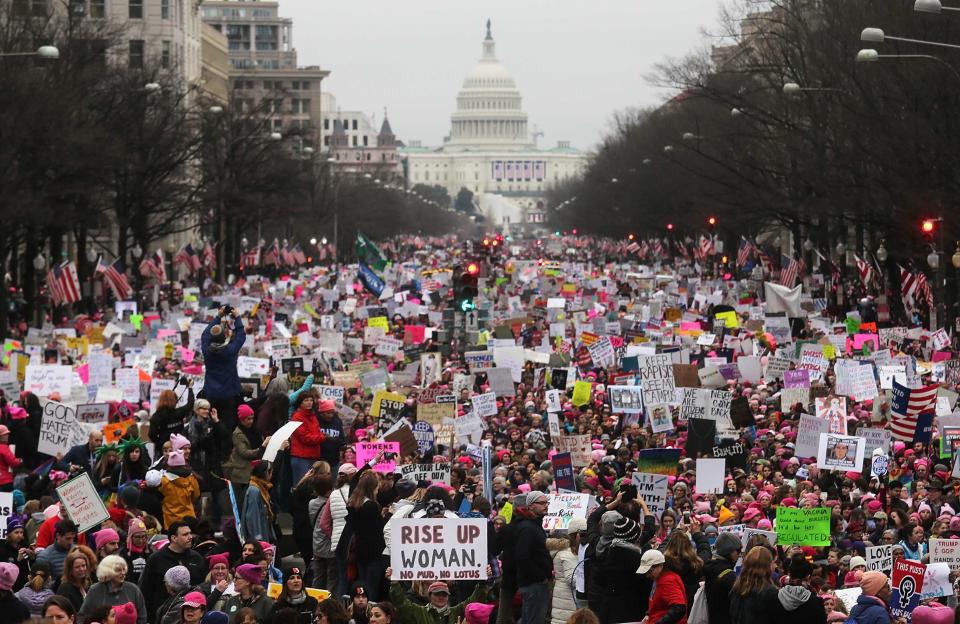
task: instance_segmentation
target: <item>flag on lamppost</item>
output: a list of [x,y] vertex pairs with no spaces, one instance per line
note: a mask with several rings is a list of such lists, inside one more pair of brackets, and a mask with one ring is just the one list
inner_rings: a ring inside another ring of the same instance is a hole
[[356,252],[359,260],[375,271],[381,272],[386,268],[388,261],[381,250],[370,240],[360,232],[357,232],[356,245]]
[[99,258],[95,273],[102,276],[103,280],[107,283],[117,300],[125,300],[131,295],[132,289],[125,274],[125,270],[122,263],[119,259],[112,264],[107,264],[102,258]]

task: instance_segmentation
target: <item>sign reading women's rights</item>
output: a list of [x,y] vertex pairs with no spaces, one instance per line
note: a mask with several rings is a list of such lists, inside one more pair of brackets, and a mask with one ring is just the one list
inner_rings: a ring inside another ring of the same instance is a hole
[[374,459],[379,460],[373,467],[374,471],[382,473],[391,473],[395,470],[400,450],[400,444],[397,442],[359,442],[356,446],[356,451],[358,464],[362,466]]
[[88,473],[81,473],[80,475],[62,484],[56,488],[59,498],[71,520],[77,525],[80,532],[84,532],[108,519],[109,515]]
[[787,507],[780,507],[777,509],[776,530],[779,544],[794,544],[812,546],[830,546],[830,520],[831,508],[800,509]]
[[486,570],[488,558],[487,545],[487,528],[485,519],[435,518],[399,518],[392,521],[391,560],[392,580],[481,580],[487,578]]

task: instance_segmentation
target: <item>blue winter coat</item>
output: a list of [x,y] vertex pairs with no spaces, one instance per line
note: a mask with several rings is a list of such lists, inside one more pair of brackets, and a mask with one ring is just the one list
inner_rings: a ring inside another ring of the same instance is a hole
[[245,341],[245,331],[241,317],[235,320],[233,337],[228,344],[221,346],[211,344],[211,329],[220,322],[220,318],[215,318],[205,329],[201,337],[201,349],[203,354],[205,366],[205,375],[202,393],[203,397],[212,400],[228,400],[237,397],[241,394],[241,387],[237,370],[237,362],[240,351]]
[[858,624],[890,624],[891,620],[890,616],[885,604],[878,598],[864,595],[860,595],[857,599],[856,603],[850,611],[851,618],[855,619]]

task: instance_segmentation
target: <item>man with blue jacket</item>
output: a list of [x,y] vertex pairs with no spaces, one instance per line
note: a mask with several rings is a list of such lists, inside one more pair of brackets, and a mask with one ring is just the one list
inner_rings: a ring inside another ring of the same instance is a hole
[[[238,423],[236,414],[241,392],[237,363],[240,351],[245,341],[245,332],[242,318],[235,315],[232,306],[223,306],[201,335],[201,348],[205,365],[205,377],[201,397],[207,399],[216,410],[225,430],[232,432]],[[221,454],[224,459],[228,457],[232,449],[231,438],[227,437],[221,447]],[[230,317],[234,318],[232,333],[228,323]]]

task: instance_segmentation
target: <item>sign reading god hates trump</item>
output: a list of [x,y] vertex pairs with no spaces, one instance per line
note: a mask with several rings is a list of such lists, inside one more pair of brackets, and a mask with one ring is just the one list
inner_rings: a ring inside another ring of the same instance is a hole
[[391,563],[392,573],[391,580],[481,580],[487,578],[488,553],[487,548],[487,521],[483,519],[439,518],[400,518],[392,521]]

